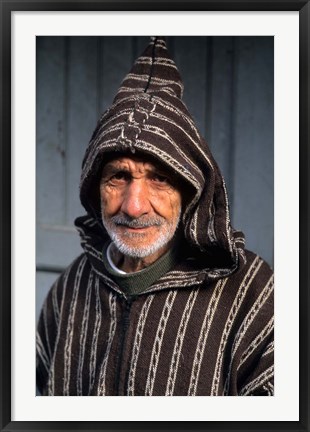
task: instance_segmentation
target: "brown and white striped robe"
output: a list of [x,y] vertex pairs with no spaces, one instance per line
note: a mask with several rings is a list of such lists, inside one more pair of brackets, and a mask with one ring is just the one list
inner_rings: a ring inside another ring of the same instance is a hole
[[110,277],[103,264],[101,246],[94,232],[96,223],[90,218],[79,218],[80,231],[85,240],[91,234],[93,241],[85,246],[86,253],[77,258],[53,286],[44,305],[38,329],[38,387],[45,395],[267,395],[273,393],[273,277],[269,266],[255,254],[246,251],[247,264],[243,264],[230,276],[213,280],[209,278],[208,272],[196,268],[194,260],[186,259],[141,294],[127,297]]

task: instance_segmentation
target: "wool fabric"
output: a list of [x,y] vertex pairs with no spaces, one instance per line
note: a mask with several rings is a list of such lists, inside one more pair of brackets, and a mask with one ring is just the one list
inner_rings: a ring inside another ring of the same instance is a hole
[[144,291],[162,276],[170,270],[177,264],[179,257],[177,247],[171,248],[162,256],[153,263],[145,268],[137,272],[121,274],[115,271],[109,262],[106,255],[107,251],[107,246],[105,246],[102,255],[104,265],[112,280],[114,280],[127,295],[134,295]]

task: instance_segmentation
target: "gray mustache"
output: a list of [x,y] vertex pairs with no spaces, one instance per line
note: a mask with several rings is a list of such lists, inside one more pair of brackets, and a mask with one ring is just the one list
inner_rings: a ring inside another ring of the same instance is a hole
[[119,225],[126,226],[130,228],[142,228],[154,226],[161,226],[164,222],[163,218],[157,217],[144,217],[133,219],[130,218],[123,215],[118,215],[113,217],[112,216],[111,220],[115,225]]

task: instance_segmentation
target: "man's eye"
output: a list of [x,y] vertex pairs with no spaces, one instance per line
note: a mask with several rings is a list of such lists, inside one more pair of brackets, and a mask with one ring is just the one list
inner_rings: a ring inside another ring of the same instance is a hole
[[157,183],[164,184],[170,184],[170,182],[167,176],[162,175],[158,174],[154,174],[156,175],[153,175],[152,180]]
[[111,178],[111,179],[120,180],[126,179],[126,174],[123,172],[117,172],[119,173],[115,173]]
[[110,176],[110,177],[108,180],[109,183],[114,184],[121,184],[125,183],[128,179],[129,176],[128,175],[126,172],[120,171],[121,172],[117,172]]

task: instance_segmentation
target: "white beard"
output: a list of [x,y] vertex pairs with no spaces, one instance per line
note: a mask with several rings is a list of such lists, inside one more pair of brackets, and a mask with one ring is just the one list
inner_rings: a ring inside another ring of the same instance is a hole
[[[135,219],[132,219],[122,215],[117,215],[107,220],[104,218],[102,209],[102,222],[107,232],[117,248],[122,254],[135,258],[144,258],[153,254],[167,244],[173,237],[176,231],[180,218],[180,210],[177,220],[172,223],[168,223],[164,218],[158,216],[154,217],[143,217]],[[122,225],[134,227],[139,227],[156,226],[160,227],[157,238],[152,244],[144,246],[139,245],[139,238],[142,239],[145,235],[142,233],[126,232],[123,231],[121,236],[118,232],[117,225]],[[129,246],[123,238],[136,238],[137,242],[137,246]]]

